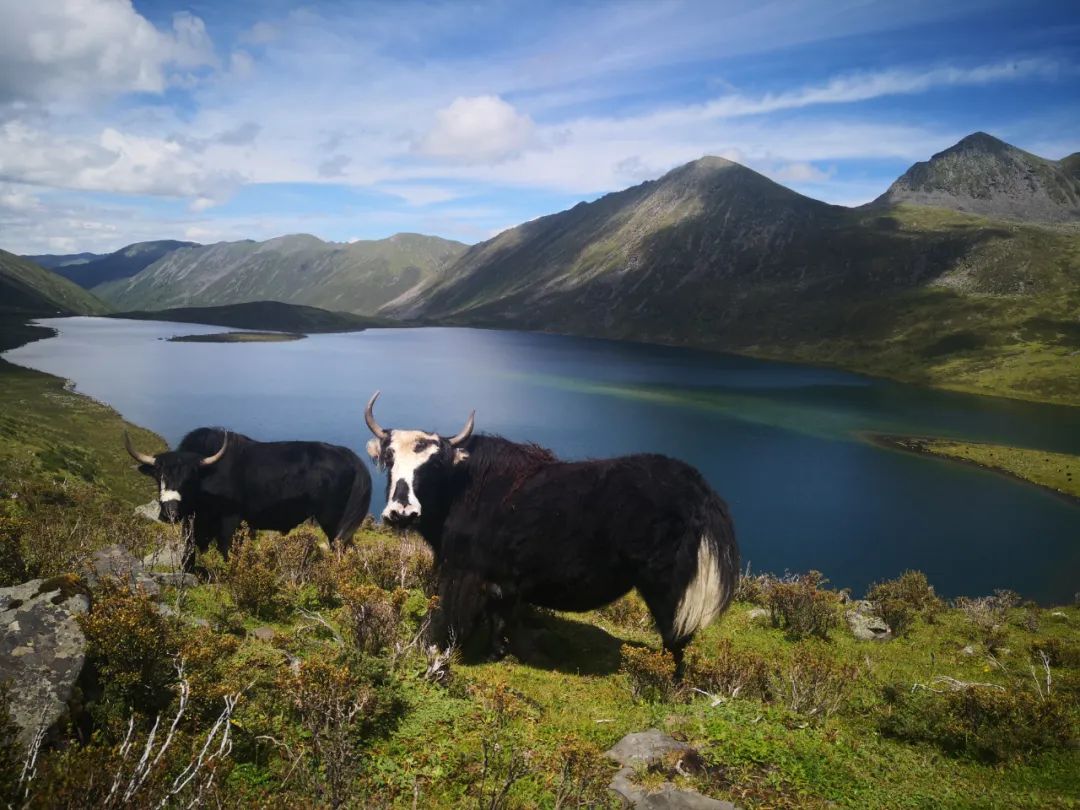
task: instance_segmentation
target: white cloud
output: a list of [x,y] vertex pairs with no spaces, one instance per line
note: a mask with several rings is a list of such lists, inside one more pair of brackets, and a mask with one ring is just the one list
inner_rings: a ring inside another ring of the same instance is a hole
[[802,183],[822,182],[827,180],[835,174],[835,169],[824,170],[808,162],[793,162],[776,167],[766,173],[774,179],[781,182]]
[[426,206],[450,201],[458,198],[460,194],[444,187],[420,184],[387,184],[378,186],[378,190],[402,199],[412,206]]
[[0,180],[62,188],[164,196],[221,198],[239,183],[239,177],[234,174],[205,168],[195,161],[192,154],[176,141],[124,133],[111,127],[103,129],[96,138],[54,136],[17,122],[11,122],[0,127]]
[[134,10],[129,0],[0,0],[0,104],[21,101],[34,103],[83,102],[95,98],[129,92],[160,92],[168,85],[167,68],[193,68],[213,64],[213,50],[203,22],[188,12],[174,15],[172,32],[161,32]]
[[500,161],[518,153],[528,145],[534,130],[534,124],[529,117],[518,112],[513,106],[497,96],[484,95],[472,97],[458,97],[449,106],[437,111],[435,125],[420,142],[417,150],[430,156],[468,163],[488,163]]

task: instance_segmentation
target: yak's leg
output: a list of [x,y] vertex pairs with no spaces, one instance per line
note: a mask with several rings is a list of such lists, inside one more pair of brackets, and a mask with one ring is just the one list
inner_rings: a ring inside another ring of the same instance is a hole
[[[232,515],[223,517],[220,522],[217,537],[217,543],[218,549],[223,558],[227,559],[230,551],[233,540],[242,522],[241,516],[236,515]],[[254,530],[248,527],[246,540],[250,540],[254,538],[255,534]]]
[[681,680],[684,667],[684,650],[691,639],[677,634],[675,628],[675,618],[678,607],[678,598],[672,591],[670,584],[649,583],[638,586],[638,590],[652,614],[657,629],[661,636],[664,649],[672,654],[674,660],[676,680]]
[[500,660],[506,656],[510,650],[509,633],[517,629],[517,616],[520,605],[520,600],[516,592],[492,583],[486,583],[482,586],[488,592],[490,608],[488,612],[491,622],[491,637],[488,658],[492,661]]

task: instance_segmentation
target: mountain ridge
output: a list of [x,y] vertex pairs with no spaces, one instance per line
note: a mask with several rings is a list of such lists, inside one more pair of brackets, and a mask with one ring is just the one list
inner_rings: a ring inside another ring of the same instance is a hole
[[249,240],[216,243],[170,252],[130,278],[109,282],[93,289],[118,309],[162,309],[183,306],[206,306],[272,300],[368,315],[373,314],[380,306],[424,280],[466,248],[463,243],[417,234],[399,234],[379,240],[366,240],[344,243],[327,242],[309,234],[288,234],[260,242]]
[[[1080,403],[1080,364],[1068,360],[1080,343],[1080,230],[1061,224],[993,218],[937,206],[882,202],[857,208],[836,207],[798,194],[747,168],[716,158],[706,158],[668,172],[661,178],[519,225],[471,248],[431,280],[384,306],[380,314],[437,323],[524,329],[693,346],[770,357],[836,365],[906,380],[1035,399]],[[955,152],[1012,153],[1015,148],[984,135],[959,143]]]
[[915,163],[870,205],[879,207],[900,203],[928,205],[999,218],[1031,222],[1060,223],[1080,220],[1080,154],[1074,153],[1059,161],[1047,159],[1018,148],[984,132],[975,132],[925,161]]

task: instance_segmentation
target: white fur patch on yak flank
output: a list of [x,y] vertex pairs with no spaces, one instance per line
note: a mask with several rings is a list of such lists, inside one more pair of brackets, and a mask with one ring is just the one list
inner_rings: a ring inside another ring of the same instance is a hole
[[674,624],[674,634],[676,638],[685,638],[712,622],[718,615],[725,596],[720,564],[714,553],[714,545],[708,535],[703,535],[699,540],[696,572],[683,595],[676,612]]

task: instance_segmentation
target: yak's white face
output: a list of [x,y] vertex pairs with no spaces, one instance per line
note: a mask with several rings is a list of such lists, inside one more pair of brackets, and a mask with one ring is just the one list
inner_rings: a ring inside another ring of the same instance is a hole
[[388,471],[387,504],[382,514],[383,520],[393,525],[406,525],[420,519],[421,505],[416,493],[417,472],[435,456],[439,453],[443,440],[436,434],[415,430],[391,430],[385,443],[375,439],[369,441],[367,447],[369,455]]
[[418,521],[422,516],[421,492],[427,492],[425,497],[438,499],[439,484],[455,465],[469,456],[462,446],[471,436],[474,428],[475,411],[470,414],[462,431],[450,438],[421,430],[383,429],[374,418],[373,407],[379,395],[377,390],[369,401],[365,410],[365,422],[375,437],[367,442],[367,452],[379,467],[387,471],[387,504],[382,514],[383,521],[390,525],[403,528]]

